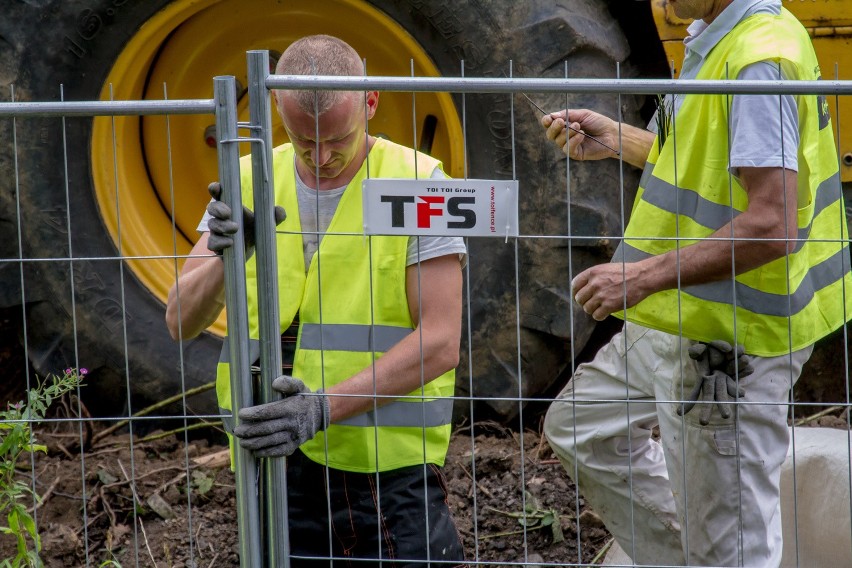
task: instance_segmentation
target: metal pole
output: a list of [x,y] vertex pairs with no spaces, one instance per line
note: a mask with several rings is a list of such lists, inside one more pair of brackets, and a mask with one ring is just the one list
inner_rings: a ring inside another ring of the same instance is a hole
[[511,92],[538,93],[593,93],[658,94],[662,93],[685,94],[804,94],[841,95],[852,94],[852,81],[827,80],[811,81],[782,80],[776,81],[752,80],[691,80],[655,79],[511,78],[464,77],[460,78],[438,77],[378,76],[328,76],[270,75],[266,85],[271,89],[367,91],[416,92],[442,91],[464,93],[502,93]]
[[[281,372],[281,327],[278,298],[277,254],[274,213],[274,187],[272,169],[271,111],[266,79],[269,74],[269,52],[264,49],[247,52],[250,124],[253,131],[252,136],[262,139],[265,143],[252,145],[252,170],[254,189],[254,207],[256,223],[256,249],[261,371],[260,397],[262,402],[276,400],[279,396],[271,389],[271,383]],[[270,566],[289,568],[289,528],[287,514],[286,461],[281,458],[263,459],[264,515],[266,529],[268,560]]]
[[[236,424],[238,410],[253,403],[250,371],[244,239],[242,229],[233,235],[235,245],[225,250],[223,256],[225,272],[225,296],[226,300],[231,382],[231,402]],[[251,452],[234,443],[233,453],[236,487],[240,567],[251,568],[261,566],[260,523],[257,496],[257,464]],[[235,78],[231,77],[214,77],[216,125],[217,141],[237,139],[237,118]],[[239,160],[239,148],[237,144],[220,142],[217,147],[219,180],[222,185],[223,199],[234,211],[242,211]],[[240,223],[243,216],[237,215]]]

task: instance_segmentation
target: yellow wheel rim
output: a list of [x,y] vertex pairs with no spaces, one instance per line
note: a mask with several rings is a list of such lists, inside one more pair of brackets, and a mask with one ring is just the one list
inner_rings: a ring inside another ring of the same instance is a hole
[[[143,25],[120,53],[102,89],[102,100],[212,99],[213,76],[234,75],[240,85],[246,85],[246,50],[269,49],[272,59],[299,37],[319,33],[337,36],[351,44],[366,59],[368,75],[411,76],[412,70],[416,76],[439,76],[437,69],[424,50],[396,21],[360,0],[293,0],[283,3],[273,0],[179,0],[168,5]],[[207,140],[214,123],[213,115],[181,116],[99,117],[94,120],[91,156],[94,189],[106,227],[136,278],[163,304],[183,262],[179,257],[187,255],[199,236],[196,229],[209,197],[205,187],[217,177],[216,150]],[[417,146],[432,135],[431,154],[442,160],[449,175],[457,177],[463,174],[462,125],[449,93],[382,93],[377,114],[370,122],[370,132],[409,146]],[[275,144],[287,141],[277,117],[273,118]],[[247,96],[239,100],[240,120],[248,120]],[[210,330],[224,335],[224,315]]]

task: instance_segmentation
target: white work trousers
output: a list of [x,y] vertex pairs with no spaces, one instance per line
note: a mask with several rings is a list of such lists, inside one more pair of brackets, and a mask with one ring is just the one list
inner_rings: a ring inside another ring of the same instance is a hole
[[[781,357],[753,358],[754,374],[738,380],[745,393],[730,419],[723,419],[715,405],[708,426],[699,424],[700,404],[683,417],[677,415],[678,402],[691,394],[699,372],[686,350],[696,342],[626,322],[623,330],[598,352],[593,361],[578,366],[572,380],[549,407],[544,428],[547,439],[578,488],[627,554],[638,564],[660,566],[753,566],[768,568],[779,565],[782,551],[779,487],[781,465],[788,451],[787,405],[789,393],[811,353],[812,346]],[[660,443],[650,438],[654,425],[660,425]]]

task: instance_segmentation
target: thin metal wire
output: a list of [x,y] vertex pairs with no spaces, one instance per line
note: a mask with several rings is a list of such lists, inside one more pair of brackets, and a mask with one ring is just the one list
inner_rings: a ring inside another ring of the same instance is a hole
[[[630,497],[630,518],[632,558],[636,558],[635,501],[633,497],[634,488],[633,467],[632,457],[633,453],[633,442],[631,416],[631,391],[629,367],[627,360],[630,354],[626,329],[627,323],[625,322],[623,329],[625,367],[625,392],[624,401],[626,416],[626,435],[628,447],[627,469],[628,481],[628,490]],[[627,224],[624,200],[623,154],[619,154],[619,198],[621,222],[622,229],[621,234],[625,233]],[[622,309],[626,312],[628,306],[626,276],[626,261],[622,255],[621,269],[622,287]],[[618,92],[617,97],[617,117],[618,139],[623,145],[623,123],[621,96]],[[616,60],[616,80],[620,80],[621,76],[620,63]]]
[[[178,335],[179,347],[178,351],[179,363],[179,372],[182,398],[181,402],[183,413],[184,472],[187,480],[191,478],[189,451],[189,433],[188,408],[186,394],[186,387],[182,330],[181,332],[180,302],[177,301]],[[167,159],[170,211],[175,212],[174,185],[174,175],[171,133],[171,126],[170,115],[165,115]],[[195,565],[195,559],[193,523],[192,491],[186,491],[189,551],[189,565]],[[171,216],[173,253],[175,256],[174,271],[176,296],[179,300],[178,278],[176,214]],[[163,82],[163,94],[164,100],[168,100],[167,84]]]
[[[850,361],[848,349],[843,349],[844,371],[844,383],[846,414],[846,421],[848,425],[851,417],[849,412],[852,405],[852,394],[850,394]],[[849,497],[849,515],[852,520],[852,429],[846,427],[847,445],[847,486]],[[842,169],[841,148],[841,119],[839,96],[835,95],[836,136],[836,146],[838,153],[838,170]],[[847,290],[845,278],[841,285],[842,294],[841,294],[844,313],[844,321],[848,320],[849,315],[846,311],[848,290]],[[839,207],[838,227],[843,227],[846,213],[845,207]],[[848,327],[844,324],[842,333],[844,346],[849,345],[849,336]],[[845,245],[843,232],[841,228],[838,237],[839,250],[843,250]],[[834,76],[837,81],[839,74],[839,65],[835,61],[834,70]],[[840,197],[843,198],[842,183]],[[850,531],[852,531],[852,523],[850,523]],[[850,535],[850,542],[852,542],[852,535]],[[848,259],[848,256],[840,258]]]
[[[23,259],[23,245],[21,225],[20,198],[21,193],[20,182],[20,176],[18,160],[17,129],[17,117],[12,116],[12,139],[16,216],[17,246],[19,258]],[[29,373],[28,341],[26,325],[26,305],[24,270],[24,262],[18,261],[21,295],[24,349],[24,360],[27,367],[25,377],[27,393],[31,390],[31,385]],[[36,494],[36,452],[29,452],[30,466],[30,483],[33,499],[33,519],[36,527],[38,527],[38,512]],[[15,86],[11,84],[10,89],[11,101],[15,103]],[[35,443],[33,433],[30,431],[29,442],[31,446]]]
[[[520,302],[521,289],[520,284],[519,251],[519,239],[513,238],[514,258],[516,335],[516,350],[518,395],[519,401],[523,396],[523,380],[522,357],[521,353]],[[518,415],[520,446],[520,490],[522,509],[525,513],[528,509],[525,473],[525,466],[524,421],[523,417],[524,403],[518,402]],[[514,100],[511,96],[509,100],[510,114],[510,132],[512,152],[512,179],[517,181],[514,106]],[[524,522],[523,529],[523,542],[524,560],[528,561],[528,525]],[[513,61],[509,59],[509,77],[513,76]]]
[[[787,356],[789,375],[788,397],[792,403],[793,388],[798,377],[794,377],[792,326],[792,317],[793,313],[791,295],[790,254],[784,254],[787,300],[787,321],[788,351]],[[790,234],[789,219],[789,214],[790,205],[788,197],[787,177],[784,172],[786,165],[784,129],[783,95],[779,94],[778,99],[780,149],[782,160],[782,182],[785,237]],[[789,407],[790,418],[793,425],[791,429],[792,445],[792,464],[793,485],[795,489],[797,475],[796,460],[795,403]],[[799,511],[798,504],[798,497],[795,490],[793,491],[794,513],[796,564],[800,565],[800,552],[798,518]],[[740,468],[739,436],[737,437],[737,463]],[[777,65],[779,78],[783,77],[780,61]],[[735,429],[739,435],[739,421],[735,420]],[[740,502],[740,510],[742,510],[742,496]],[[789,252],[789,238],[786,243]],[[741,564],[744,560],[742,554],[740,558]],[[740,525],[742,532],[743,526],[742,519]],[[743,490],[741,485],[740,490],[741,495]],[[735,330],[737,329],[735,318]],[[737,372],[737,384],[739,378]],[[735,404],[735,410],[739,408]]]
[[[122,313],[122,337],[124,353],[126,401],[129,416],[133,415],[131,396],[130,369],[127,324],[127,309],[125,293],[124,262],[119,262],[119,282]],[[113,161],[113,176],[116,220],[116,244],[118,257],[122,257],[123,241],[121,218],[121,204],[119,186],[117,151],[118,144],[116,134],[115,116],[111,120],[111,130]],[[128,422],[130,453],[130,476],[128,480],[132,489],[132,495],[134,502],[132,517],[134,521],[135,555],[139,555],[137,519],[141,525],[138,513],[143,504],[137,502],[136,483],[135,479],[136,471],[134,444],[134,422],[131,418]],[[110,100],[114,99],[113,87],[110,83]],[[70,232],[69,228],[69,256],[73,257],[71,249]],[[75,351],[76,347],[76,328],[75,330]]]
[[[71,308],[71,316],[75,362],[78,372],[80,368],[78,352],[78,344],[75,284],[72,239],[72,231],[70,197],[69,183],[70,179],[68,168],[68,145],[66,120],[63,116],[61,120],[63,155],[63,172],[65,199],[67,242],[69,257],[69,273]],[[81,485],[82,500],[84,504],[82,508],[85,542],[88,543],[88,515],[85,505],[87,501],[85,481]],[[84,476],[80,478],[85,480],[85,465],[84,438],[82,422],[78,426],[78,435],[81,451],[81,471]],[[80,387],[77,386],[77,412],[79,416],[83,417]],[[64,85],[60,85],[60,99],[64,101]],[[88,546],[86,546],[86,557],[88,562]]]
[[[415,236],[417,249],[417,263],[416,267],[417,279],[418,310],[419,314],[418,319],[420,363],[420,394],[425,397],[425,367],[423,343],[422,312],[423,307],[422,298],[422,282],[420,236]],[[424,505],[429,503],[427,475],[429,465],[426,460],[427,453],[426,446],[426,405],[420,404],[422,427],[422,434],[421,438],[422,446],[423,466],[422,470],[424,482],[423,491]],[[416,95],[412,91],[411,95],[412,123],[412,147],[414,159],[415,180],[419,177],[417,143]],[[426,543],[431,542],[430,531],[431,533],[430,510],[427,504],[424,508],[425,520]],[[426,561],[428,566],[431,560],[431,547],[426,546]],[[414,60],[410,58],[410,72],[413,79],[415,75]]]
[[[475,428],[476,421],[474,407],[473,364],[472,325],[470,275],[471,257],[469,253],[469,243],[466,241],[466,251],[468,251],[468,259],[465,269],[467,278],[465,278],[466,296],[468,300],[466,304],[467,325],[468,377],[470,424],[470,444],[471,476],[473,509],[474,562],[478,565],[480,558],[479,523],[477,470],[476,465]],[[466,94],[461,93],[461,111],[463,134],[463,179],[468,180],[468,150]],[[460,64],[460,76],[465,77],[465,60],[461,59]]]
[[[576,391],[573,385],[576,369],[575,364],[577,356],[575,337],[575,326],[573,305],[569,302],[568,307],[569,328],[571,332],[571,339],[569,344],[570,354],[571,376],[570,381],[572,381],[571,391],[572,439],[573,443],[572,448],[578,448],[576,425],[577,421],[576,412],[577,403],[576,398]],[[568,271],[569,293],[573,298],[573,290],[570,283],[574,281],[573,256],[570,251],[573,240],[573,230],[571,216],[572,197],[571,188],[571,160],[567,158],[565,162],[566,190],[566,206],[567,232],[569,245],[568,250]],[[579,519],[581,514],[580,495],[579,485],[575,484],[574,515],[576,526],[576,545],[579,559],[583,559],[583,545]],[[579,480],[579,460],[575,451],[573,458],[574,472],[572,479]],[[568,78],[568,63],[566,59],[563,63],[564,78]],[[569,93],[565,93],[565,105],[566,113],[570,106]],[[622,139],[618,143],[622,145]]]

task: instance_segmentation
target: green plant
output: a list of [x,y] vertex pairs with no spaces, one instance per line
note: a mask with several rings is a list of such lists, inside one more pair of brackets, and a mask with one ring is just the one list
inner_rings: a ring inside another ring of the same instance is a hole
[[673,120],[675,104],[675,99],[676,95],[657,95],[656,100],[656,106],[657,108],[655,118],[658,137],[658,151],[661,151],[664,144],[671,130]]
[[43,567],[40,557],[41,543],[34,519],[25,505],[28,500],[40,501],[39,495],[26,483],[16,478],[16,466],[24,453],[47,452],[47,446],[36,444],[32,426],[44,419],[48,406],[64,394],[80,387],[87,370],[67,368],[62,375],[50,375],[27,392],[27,400],[15,404],[7,403],[7,409],[0,412],[0,519],[4,513],[9,526],[0,526],[0,532],[14,536],[17,544],[17,555],[13,558],[0,560],[0,567]]

